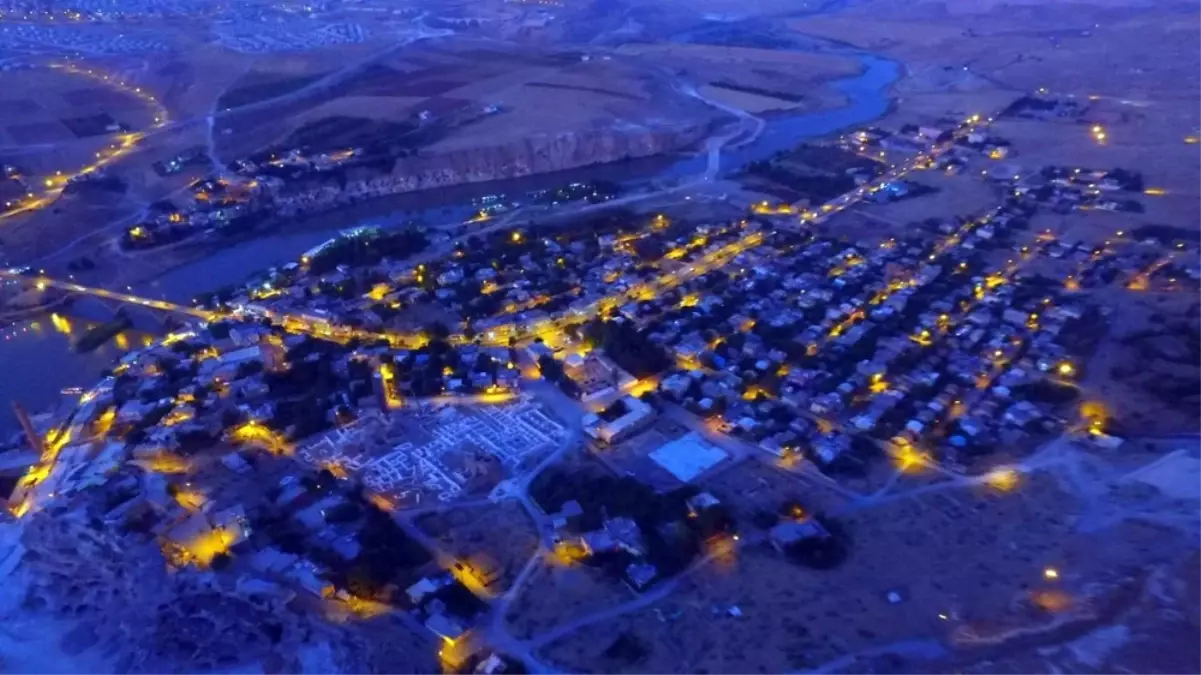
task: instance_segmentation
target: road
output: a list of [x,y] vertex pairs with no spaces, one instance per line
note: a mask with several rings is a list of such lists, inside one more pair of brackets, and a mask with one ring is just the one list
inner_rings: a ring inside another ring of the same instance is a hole
[[739,127],[724,136],[712,138],[707,142],[708,163],[701,180],[713,180],[719,174],[721,150],[732,140],[747,132],[747,136],[736,145],[740,146],[754,141],[763,131],[767,127],[764,119],[753,115],[742,109],[705,96],[698,91],[694,85],[688,84],[682,84],[677,87],[679,91],[708,105],[735,116],[739,121]]

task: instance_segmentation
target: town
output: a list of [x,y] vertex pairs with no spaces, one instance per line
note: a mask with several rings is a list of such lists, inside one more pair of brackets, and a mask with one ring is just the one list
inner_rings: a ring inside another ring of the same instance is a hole
[[[757,201],[729,219],[697,218],[697,209],[648,212],[616,208],[572,219],[570,225],[486,226],[506,200],[483,200],[474,230],[453,241],[414,226],[353,228],[239,287],[216,290],[185,308],[158,301],[152,306],[190,316],[188,326],[122,358],[65,418],[42,430],[25,416],[24,437],[40,455],[9,498],[15,518],[76,507],[133,543],[157,546],[170,568],[227,575],[282,603],[300,593],[332,615],[396,618],[438,641],[438,661],[446,671],[517,672],[542,667],[533,651],[560,635],[506,624],[536,568],[588,568],[648,599],[688,571],[760,544],[788,563],[815,570],[836,568],[859,543],[839,517],[916,477],[932,476],[1007,493],[1019,488],[1027,460],[1058,438],[1101,452],[1123,447],[1125,431],[1113,405],[1083,382],[1111,311],[1092,291],[1197,295],[1201,278],[1196,239],[1170,227],[1117,228],[1099,243],[1032,226],[1038,213],[1138,211],[1151,191],[1135,169],[1060,166],[1014,169],[1015,146],[988,129],[994,118],[973,114],[928,125],[857,130],[823,144],[806,144],[746,171],[757,187],[773,186],[789,199]],[[190,185],[190,203],[125,231],[124,246],[151,246],[316,197],[282,197],[288,176],[334,171],[362,155],[354,149],[308,156],[296,149]],[[935,215],[895,230],[847,234],[834,216],[861,203],[885,204],[931,198],[915,181],[928,172],[986,184],[999,198],[987,211]],[[464,542],[430,524],[466,505],[527,515],[536,528],[522,545],[482,533]],[[722,476],[759,465],[795,486],[751,509]],[[603,202],[617,195],[615,185],[575,184],[530,199]],[[5,272],[51,292],[91,292],[31,270]],[[342,190],[324,188],[335,202],[373,188],[348,181]],[[610,646],[614,653],[638,649],[622,636]],[[737,618],[750,609],[726,604],[719,613]],[[825,176],[804,172],[805,161],[829,168]],[[1059,579],[1057,567],[1039,570],[1045,584]]]

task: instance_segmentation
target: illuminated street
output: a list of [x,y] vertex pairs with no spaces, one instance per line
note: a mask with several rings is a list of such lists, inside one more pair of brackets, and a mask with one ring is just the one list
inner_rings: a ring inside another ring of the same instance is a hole
[[149,133],[162,128],[169,123],[169,113],[153,94],[98,70],[78,66],[70,62],[57,62],[50,65],[51,69],[91,80],[113,90],[139,99],[149,107],[153,116],[153,123],[145,130],[119,134],[114,137],[115,142],[95,153],[95,160],[83,166],[70,169],[56,170],[53,174],[39,180],[38,191],[30,193],[23,199],[15,203],[6,204],[7,210],[0,212],[0,220],[42,209],[55,202],[72,181],[83,179],[103,171],[107,167],[137,150],[138,143]]

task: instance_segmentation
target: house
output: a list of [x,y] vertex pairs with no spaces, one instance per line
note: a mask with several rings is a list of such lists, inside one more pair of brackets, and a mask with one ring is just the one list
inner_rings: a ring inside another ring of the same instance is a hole
[[452,645],[454,643],[463,636],[466,630],[458,621],[440,612],[435,613],[428,617],[425,623],[426,628]]
[[633,590],[638,591],[644,590],[648,586],[657,578],[657,569],[654,565],[647,563],[632,563],[627,566],[625,573],[625,579],[627,583]]
[[700,492],[686,501],[686,504],[689,510],[689,515],[694,516],[709,508],[721,504],[720,500],[708,492]]
[[441,587],[435,581],[426,576],[406,589],[406,593],[412,606],[420,606],[421,602],[425,596],[435,592]]
[[305,590],[318,597],[331,597],[334,593],[334,586],[317,576],[316,572],[310,563],[301,562],[294,565],[287,571],[286,576]]
[[606,530],[599,530],[584,533],[581,537],[580,543],[586,555],[591,556],[596,554],[615,550],[618,546],[613,537]]
[[604,524],[604,531],[609,534],[615,545],[634,555],[640,555],[645,551],[641,532],[637,524],[630,518],[619,517],[606,520]]
[[799,521],[789,520],[780,523],[771,528],[769,532],[769,538],[773,546],[779,551],[783,552],[791,545],[807,539],[823,539],[829,536],[829,532],[817,521],[811,518]]
[[571,518],[577,518],[583,514],[583,509],[577,500],[567,500],[561,507],[558,513],[551,515],[552,522],[556,528],[560,528],[565,527]]

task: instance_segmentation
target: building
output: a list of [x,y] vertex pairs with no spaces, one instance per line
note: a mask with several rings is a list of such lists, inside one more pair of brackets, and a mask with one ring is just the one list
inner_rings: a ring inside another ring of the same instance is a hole
[[582,403],[590,403],[596,401],[609,400],[617,395],[620,386],[634,379],[613,363],[594,355],[582,356],[574,353],[564,360],[564,374],[580,387]]
[[654,409],[648,404],[632,396],[626,396],[618,401],[624,405],[624,413],[619,417],[610,421],[603,420],[600,416],[593,414],[587,415],[584,419],[584,430],[589,436],[609,444],[621,442],[637,434],[649,426],[654,420],[656,415]]
[[286,350],[281,339],[277,336],[271,335],[265,338],[259,343],[259,347],[261,354],[261,359],[267,372],[277,373],[286,370],[288,366],[286,358]]
[[689,482],[728,457],[726,452],[703,439],[697,432],[691,432],[658,448],[650,453],[649,457],[661,467],[682,482]]
[[632,563],[627,566],[625,576],[627,583],[633,590],[638,591],[644,590],[648,586],[657,578],[657,569],[654,565],[647,563]]
[[779,523],[770,530],[769,537],[772,544],[777,550],[782,552],[792,545],[803,540],[813,538],[821,539],[829,536],[828,531],[813,518],[801,521],[789,520]]

